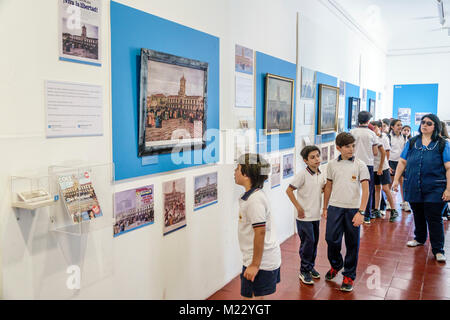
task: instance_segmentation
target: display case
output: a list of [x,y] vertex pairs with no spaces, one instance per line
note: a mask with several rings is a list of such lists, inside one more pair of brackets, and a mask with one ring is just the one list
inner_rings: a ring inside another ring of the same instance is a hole
[[113,198],[114,168],[112,163],[69,163],[71,164],[55,165],[49,167],[50,186],[51,190],[55,190],[59,197],[58,203],[50,209],[50,217],[52,224],[51,231],[79,235],[106,228],[112,228],[114,221],[114,203]]
[[34,210],[43,207],[54,205],[58,200],[58,193],[57,189],[53,189],[50,179],[50,176],[12,176],[10,181],[11,191],[11,206],[14,208],[18,208],[30,210]]

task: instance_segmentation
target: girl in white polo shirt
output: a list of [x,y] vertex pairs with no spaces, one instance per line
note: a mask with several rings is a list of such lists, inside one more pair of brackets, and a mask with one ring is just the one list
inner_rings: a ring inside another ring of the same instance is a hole
[[275,293],[277,284],[280,280],[281,250],[276,236],[275,227],[272,218],[269,202],[262,188],[270,170],[270,166],[266,160],[261,156],[256,154],[245,154],[240,157],[234,175],[236,184],[243,186],[246,191],[239,201],[239,227],[238,232],[240,248],[243,256],[243,267],[241,275],[241,294],[244,299],[259,298]]

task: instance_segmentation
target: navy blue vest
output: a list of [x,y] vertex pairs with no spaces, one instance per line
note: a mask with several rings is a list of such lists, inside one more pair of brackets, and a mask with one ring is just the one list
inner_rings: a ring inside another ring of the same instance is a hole
[[439,150],[439,141],[431,141],[427,147],[422,146],[422,139],[418,138],[415,143],[409,151],[407,157],[407,163],[404,181],[405,201],[412,202],[443,202],[442,195],[446,188],[446,172],[441,153]]

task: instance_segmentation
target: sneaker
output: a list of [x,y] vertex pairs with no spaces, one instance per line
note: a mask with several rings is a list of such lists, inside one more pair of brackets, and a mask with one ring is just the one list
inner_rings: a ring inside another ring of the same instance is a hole
[[375,209],[373,212],[373,214],[375,217],[376,218],[381,218],[382,214],[380,210]]
[[312,278],[316,279],[320,279],[320,275],[319,272],[318,272],[313,268],[310,273],[312,277]]
[[340,288],[341,291],[344,291],[349,292],[353,290],[353,281],[350,277],[344,276],[343,282]]
[[364,217],[364,223],[369,224],[371,223],[370,218],[371,217]]
[[331,269],[326,273],[325,278],[326,280],[330,281],[334,278],[335,278],[338,272],[338,270],[335,270],[332,266]]
[[394,209],[392,209],[390,213],[390,217],[389,222],[394,222],[398,216],[398,212]]
[[311,276],[310,272],[300,272],[299,277],[302,282],[309,285],[314,284],[314,282]]
[[445,255],[441,253],[438,253],[435,255],[436,261],[441,262],[445,262],[446,260],[446,259]]
[[411,209],[409,203],[405,201],[405,202],[402,203],[402,210],[403,210],[407,212],[411,212]]
[[413,241],[408,241],[407,244],[408,247],[412,247],[421,246],[425,244],[415,241],[417,240],[411,240]]
[[371,212],[370,215],[370,219],[375,219],[376,217],[375,213],[373,212]]

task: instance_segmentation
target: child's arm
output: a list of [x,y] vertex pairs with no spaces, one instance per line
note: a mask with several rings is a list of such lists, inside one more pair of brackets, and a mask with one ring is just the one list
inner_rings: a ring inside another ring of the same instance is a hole
[[295,207],[297,211],[298,215],[298,219],[299,217],[301,219],[305,217],[304,209],[301,206],[295,196],[293,191],[297,189],[291,185],[289,185],[289,186],[286,190],[286,194],[287,194],[290,200]]
[[333,183],[331,180],[327,180],[327,182],[324,188],[324,194],[323,207],[323,211],[322,215],[325,219],[327,216],[327,210],[329,199],[330,198],[332,189]]
[[259,270],[259,268],[262,258],[264,246],[265,232],[265,226],[262,226],[253,228],[254,232],[253,247],[253,256],[251,264],[247,267],[244,273],[244,277],[248,280],[253,282]]
[[[369,180],[365,180],[361,182],[362,192],[361,202],[359,210],[364,211],[367,205],[368,200],[369,196]],[[352,221],[354,226],[356,227],[360,226],[363,222],[364,220],[364,216],[359,212],[357,212],[353,218]]]
[[380,162],[379,167],[377,171],[377,175],[382,175],[383,170],[382,170],[385,160],[386,151],[382,145],[379,145],[379,150],[381,154]]

